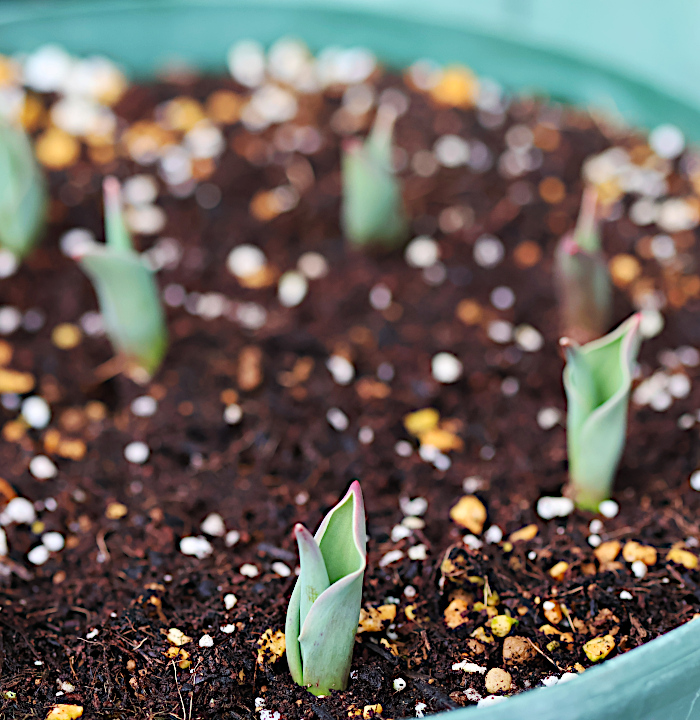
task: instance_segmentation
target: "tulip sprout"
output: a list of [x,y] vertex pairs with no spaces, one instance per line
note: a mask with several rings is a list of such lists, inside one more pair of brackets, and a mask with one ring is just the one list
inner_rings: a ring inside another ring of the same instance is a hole
[[342,223],[345,234],[354,245],[382,247],[388,249],[401,246],[407,239],[408,223],[403,202],[401,184],[395,175],[393,167],[393,129],[397,112],[389,105],[381,105],[378,110],[373,128],[364,143],[355,137],[344,142],[341,165],[343,186]]
[[300,573],[291,597],[287,613],[285,631],[287,660],[294,681],[316,695],[328,695],[333,690],[342,690],[346,688],[352,657],[352,652],[360,614],[363,577],[366,565],[366,536],[364,506],[359,482],[353,481],[345,497],[326,515],[314,537],[301,523],[295,526],[294,531],[300,554]]
[[0,246],[20,259],[28,254],[38,240],[46,220],[47,196],[44,178],[35,159],[29,139],[23,130],[10,124],[6,121],[0,121]]
[[629,394],[637,355],[641,341],[640,324],[642,316],[638,313],[629,318],[608,335],[582,346],[567,338],[560,341],[566,353],[567,364],[562,375],[567,399],[567,439],[571,495],[580,508],[596,511],[600,502],[609,498],[615,474],[625,443]]
[[579,217],[575,230],[562,237],[555,251],[555,279],[563,334],[581,343],[587,342],[603,335],[609,327],[612,308],[612,286],[607,264],[602,252],[598,215],[598,202],[597,191],[591,186],[584,190]]
[[104,179],[105,224],[106,244],[90,243],[80,246],[73,255],[90,278],[96,291],[106,331],[128,374],[137,381],[147,380],[158,370],[167,348],[167,332],[162,308],[153,274],[133,248],[131,237],[124,220],[119,182],[113,176]]

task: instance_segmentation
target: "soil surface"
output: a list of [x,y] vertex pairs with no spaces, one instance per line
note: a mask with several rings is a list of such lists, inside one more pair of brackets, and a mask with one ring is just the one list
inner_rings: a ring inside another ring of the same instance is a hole
[[[138,120],[163,129],[164,102],[191,97],[206,115],[214,91],[250,94],[229,78],[184,77],[129,88],[114,109],[119,122],[115,152],[98,153],[85,142],[71,166],[48,172],[52,199],[50,228],[41,246],[0,289],[0,304],[23,312],[24,323],[1,341],[5,367],[31,374],[52,411],[48,428],[35,430],[19,420],[17,397],[3,394],[0,497],[26,496],[38,511],[34,524],[6,524],[9,553],[1,559],[0,715],[9,718],[44,717],[54,703],[82,705],[87,718],[346,718],[351,713],[395,719],[469,705],[488,695],[485,669],[507,669],[513,694],[591,666],[583,644],[610,635],[613,658],[691,619],[700,608],[696,553],[700,496],[688,483],[700,453],[695,413],[700,404],[699,362],[691,347],[700,344],[697,230],[641,224],[633,208],[641,197],[605,181],[610,203],[603,229],[605,253],[617,262],[615,323],[652,296],[663,306],[664,329],[640,349],[640,380],[661,371],[669,389],[649,406],[634,401],[610,518],[578,511],[546,521],[536,511],[541,496],[561,496],[567,478],[559,332],[551,269],[555,241],[574,225],[581,197],[583,161],[611,147],[625,148],[635,168],[660,168],[668,184],[651,204],[676,196],[697,209],[690,153],[672,161],[656,159],[644,137],[590,114],[528,98],[512,99],[493,110],[443,105],[398,76],[377,71],[368,84],[400,91],[411,103],[397,124],[395,145],[413,234],[434,237],[441,259],[426,270],[408,265],[402,251],[377,256],[352,250],[340,235],[339,146],[345,134],[365,134],[374,114],[343,111],[342,89],[302,97],[295,120],[255,132],[236,121],[218,122],[226,144],[220,157],[195,162],[196,180],[173,189],[159,177],[157,203],[167,218],[155,234],[135,234],[138,249],[170,253],[157,277],[165,293],[171,344],[164,366],[145,388],[119,375],[101,382],[95,371],[112,356],[108,340],[94,332],[96,300],[86,276],[59,248],[64,232],[79,226],[102,238],[101,179],[156,173],[156,167],[129,157],[128,132]],[[290,530],[299,521],[313,530],[355,477],[361,480],[367,510],[369,553],[363,601],[368,610],[358,634],[348,690],[319,699],[293,684],[279,642],[298,557]],[[324,256],[328,272],[308,280],[308,293],[297,307],[281,305],[277,280],[310,251]],[[226,267],[228,252],[242,242],[261,247],[268,261],[262,271],[241,283]],[[435,142],[451,135],[469,142],[470,165],[444,166],[435,159]],[[420,441],[405,428],[406,415],[427,408],[439,411],[441,435]],[[444,351],[457,357],[463,368],[455,382],[440,383],[432,375],[431,358]],[[468,530],[451,520],[450,511],[464,495],[488,514]],[[66,544],[38,566],[27,557],[49,531],[61,533]],[[490,268],[479,258],[485,234],[499,238],[504,257]],[[47,456],[58,470],[53,478],[36,479],[28,465],[37,454]],[[498,612],[519,620],[506,638],[492,635],[489,618]],[[124,459],[131,442],[145,442],[151,454],[140,464]],[[134,414],[132,402],[147,394],[158,402],[151,417]],[[201,558],[184,555],[179,542],[200,535]],[[35,96],[47,108],[54,96]]]

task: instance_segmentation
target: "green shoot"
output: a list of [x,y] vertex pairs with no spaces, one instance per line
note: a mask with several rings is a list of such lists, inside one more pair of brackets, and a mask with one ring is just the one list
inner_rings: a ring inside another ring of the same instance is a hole
[[345,496],[326,516],[314,537],[303,525],[296,525],[294,531],[299,548],[301,572],[294,588],[288,608],[285,631],[287,660],[294,681],[316,695],[328,695],[333,690],[342,690],[346,688],[360,612],[363,577],[366,565],[366,532],[363,500],[359,482],[354,481]]
[[640,329],[641,315],[637,312],[608,335],[582,346],[567,338],[560,341],[566,353],[567,364],[564,370],[563,379],[567,400],[567,439],[571,495],[579,507],[595,511],[602,500],[609,499],[616,470],[624,448],[626,434],[629,394],[641,338]]
[[392,164],[393,146],[392,142],[396,111],[387,104],[379,107],[372,130],[364,143],[354,137],[344,143],[341,164],[343,187],[342,218],[344,233],[353,245],[377,247],[391,249],[402,246],[407,239],[408,223],[403,202],[401,184],[395,175]]

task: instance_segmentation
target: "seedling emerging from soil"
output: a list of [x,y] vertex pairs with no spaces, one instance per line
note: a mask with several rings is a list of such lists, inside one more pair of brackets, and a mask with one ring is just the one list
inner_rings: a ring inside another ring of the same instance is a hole
[[136,381],[146,380],[156,372],[161,363],[167,348],[167,332],[162,308],[153,274],[133,248],[131,237],[124,220],[119,182],[113,176],[104,179],[105,224],[106,244],[91,243],[81,246],[73,256],[92,281],[97,295],[106,331],[123,364],[123,369]]
[[45,182],[34,156],[30,141],[22,129],[11,125],[5,121],[0,121],[0,246],[11,252],[18,258],[24,257],[33,247],[39,238],[45,222],[47,202]]
[[408,223],[403,202],[400,182],[395,175],[392,162],[393,148],[392,138],[396,112],[391,106],[383,105],[378,108],[373,128],[364,143],[357,138],[349,139],[344,143],[341,164],[343,188],[342,221],[345,234],[354,245],[378,247],[388,249],[399,247],[407,240]]
[[361,605],[363,577],[366,565],[366,532],[363,500],[359,482],[354,481],[345,496],[326,516],[314,536],[301,524],[296,525],[294,531],[299,548],[301,572],[294,588],[288,608],[285,631],[287,660],[294,681],[316,695],[329,695],[331,690],[341,690],[346,688]]
[[562,333],[581,344],[602,336],[609,327],[612,307],[612,284],[606,261],[601,249],[597,191],[591,186],[584,190],[578,222],[574,231],[563,236],[559,242],[555,254],[555,281],[559,302]]
[[606,336],[582,346],[567,338],[560,341],[566,353],[567,363],[562,375],[567,399],[567,439],[571,495],[579,507],[596,511],[599,503],[609,497],[614,477],[625,443],[629,394],[635,364],[641,340],[640,327],[641,315],[635,314]]

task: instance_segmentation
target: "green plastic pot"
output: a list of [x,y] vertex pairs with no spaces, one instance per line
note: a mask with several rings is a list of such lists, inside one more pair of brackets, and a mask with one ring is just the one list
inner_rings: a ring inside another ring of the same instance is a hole
[[[119,61],[132,75],[146,76],[167,62],[185,61],[201,68],[222,70],[228,47],[237,39],[253,37],[267,44],[287,34],[303,38],[314,50],[330,45],[366,45],[385,61],[401,67],[422,56],[442,62],[462,62],[511,89],[539,90],[561,100],[602,107],[633,124],[649,127],[665,122],[675,123],[691,139],[700,140],[700,54],[696,50],[700,30],[700,4],[681,0],[589,0],[579,3],[545,0],[254,0],[4,0],[0,5],[0,52],[28,52],[47,42],[58,42],[76,54],[103,53]],[[459,720],[700,720],[700,621],[687,624],[640,648],[610,660],[567,683],[522,694],[491,707],[467,708],[436,716]]]

